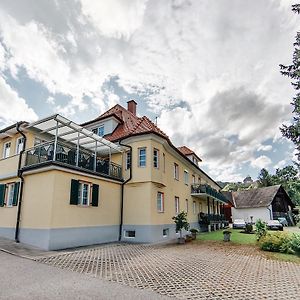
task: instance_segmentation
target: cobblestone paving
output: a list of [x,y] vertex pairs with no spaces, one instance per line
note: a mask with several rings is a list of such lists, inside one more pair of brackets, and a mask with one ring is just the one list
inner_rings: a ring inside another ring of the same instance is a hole
[[267,259],[259,251],[252,247],[240,246],[225,246],[221,248],[217,245],[204,243],[194,243],[185,245],[174,245],[162,246],[115,244],[96,247],[58,255],[37,259],[37,261],[65,269],[87,274],[134,287],[144,289],[151,289],[160,294],[181,299],[232,299],[236,300],[259,299],[300,299],[300,265],[293,263]]

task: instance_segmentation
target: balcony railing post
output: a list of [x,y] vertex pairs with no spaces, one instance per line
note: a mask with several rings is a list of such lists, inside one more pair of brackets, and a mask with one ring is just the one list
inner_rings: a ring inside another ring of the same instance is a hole
[[79,140],[80,134],[78,131],[77,141],[76,156],[76,165],[78,168],[79,162]]
[[108,169],[109,174],[107,175],[111,175],[111,167],[112,169],[111,160],[111,149],[109,146],[109,171]]
[[95,145],[94,160],[94,171],[96,171],[97,157],[97,141],[95,141]]
[[54,147],[53,154],[53,158],[52,158],[54,162],[56,159],[57,146],[58,134],[58,121],[56,121],[56,129],[55,136]]

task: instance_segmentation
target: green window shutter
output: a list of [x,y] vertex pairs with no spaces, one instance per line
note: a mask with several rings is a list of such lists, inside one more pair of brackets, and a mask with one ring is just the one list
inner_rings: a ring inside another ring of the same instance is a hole
[[78,197],[79,185],[79,181],[77,180],[72,179],[71,182],[70,200],[70,204],[73,205],[78,205]]
[[20,183],[18,182],[17,181],[14,185],[14,189],[13,202],[13,206],[17,206],[18,202],[19,193]]
[[4,205],[5,197],[5,193],[6,185],[4,184],[0,184],[0,207],[3,207]]
[[99,185],[95,184],[93,184],[92,189],[92,206],[98,207],[96,206],[98,206],[99,190]]

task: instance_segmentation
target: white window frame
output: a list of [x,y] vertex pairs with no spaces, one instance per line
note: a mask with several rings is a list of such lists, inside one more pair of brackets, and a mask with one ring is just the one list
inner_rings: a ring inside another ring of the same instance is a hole
[[162,192],[157,192],[156,203],[157,208],[157,212],[162,213],[164,212],[164,193]]
[[7,183],[6,185],[5,202],[7,207],[13,207],[14,194],[15,184],[16,183]]
[[179,197],[175,196],[175,213],[176,215],[179,214],[180,210],[180,202]]
[[[4,143],[3,146],[3,158],[7,158],[10,157],[11,145],[11,141]],[[10,145],[9,146],[8,150],[9,148],[8,153],[7,155],[6,151],[6,145]]]
[[125,155],[125,168],[126,170],[130,169],[131,163],[131,151],[127,151]]
[[[134,230],[124,230],[124,238],[134,239],[136,236],[136,231]],[[134,232],[134,236],[129,236],[126,234],[130,232]]]
[[184,170],[184,181],[185,185],[188,185],[189,183],[189,172],[186,170]]
[[174,163],[174,179],[179,180],[179,165],[176,163]]
[[164,228],[163,231],[163,237],[165,238],[169,236],[169,228]]
[[196,212],[196,201],[193,201],[193,213],[195,216]]
[[[79,191],[78,196],[78,205],[84,207],[88,207],[90,205],[91,197],[92,187],[92,183],[85,182],[79,181],[79,185],[78,190]],[[85,205],[83,202],[83,190],[84,192],[83,186],[86,185],[87,187],[87,202]]]
[[159,160],[160,156],[159,151],[157,148],[154,148],[153,151],[153,167],[157,169],[159,169]]
[[[19,153],[23,150],[24,146],[24,137],[19,137],[16,141],[16,146],[15,153],[17,154],[21,154]],[[23,140],[23,141],[22,143],[18,143],[22,140]],[[21,147],[19,146],[22,145]]]
[[[140,147],[142,148],[138,148],[138,167],[143,168],[145,168],[147,164],[147,152],[146,147]],[[141,159],[142,155],[141,157],[141,151],[143,151],[144,149],[145,153],[143,156],[144,156],[144,165],[141,164],[142,160]]]
[[192,175],[192,183],[195,184],[196,182],[196,180],[195,175]]

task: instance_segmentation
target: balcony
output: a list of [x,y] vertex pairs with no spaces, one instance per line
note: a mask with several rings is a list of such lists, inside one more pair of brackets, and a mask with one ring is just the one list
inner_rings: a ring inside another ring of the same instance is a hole
[[219,201],[227,203],[227,200],[225,196],[221,193],[216,190],[210,186],[206,184],[192,184],[191,187],[191,195],[196,197],[199,196],[199,197],[204,196],[208,196],[213,198]]
[[64,166],[68,166],[79,170],[93,172],[97,175],[115,178],[116,179],[122,179],[122,168],[121,166],[109,161],[109,159],[105,159],[90,152],[84,149],[78,149],[69,145],[59,142],[52,141],[50,142],[44,143],[27,150],[23,154],[23,168],[25,169],[29,167],[45,165],[49,163],[55,163]]

